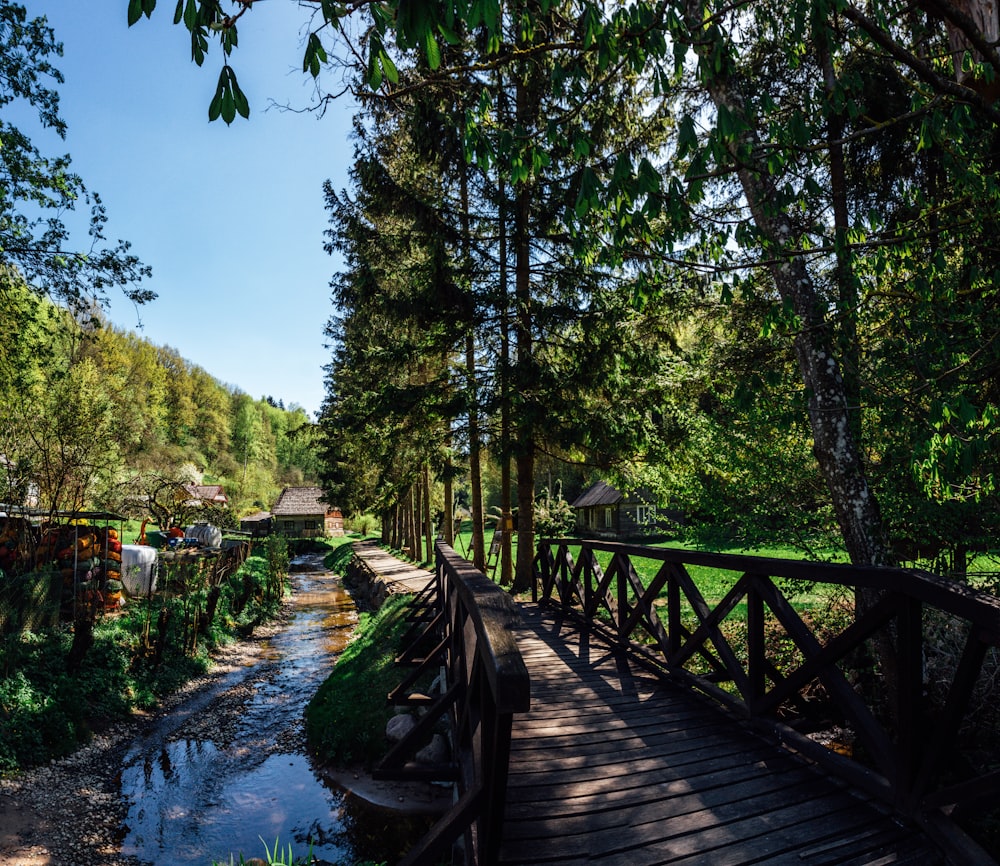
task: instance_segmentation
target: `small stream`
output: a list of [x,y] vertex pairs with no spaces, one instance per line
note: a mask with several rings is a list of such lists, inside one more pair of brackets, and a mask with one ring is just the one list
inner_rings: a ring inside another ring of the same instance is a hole
[[[291,844],[297,857],[305,855],[310,845],[317,864],[352,864],[364,860],[395,862],[412,839],[411,821],[400,814],[371,805],[317,776],[306,753],[302,725],[302,712],[348,640],[358,618],[354,604],[336,576],[325,570],[319,557],[299,557],[291,565],[295,599],[288,625],[270,641],[262,660],[254,666],[233,673],[171,714],[131,746],[123,761],[120,792],[130,805],[121,852],[153,864],[208,866],[214,861],[239,863],[239,857],[264,857],[264,844],[273,849],[276,839],[283,851]],[[255,688],[237,723],[216,740],[186,733],[223,693],[248,677]]]

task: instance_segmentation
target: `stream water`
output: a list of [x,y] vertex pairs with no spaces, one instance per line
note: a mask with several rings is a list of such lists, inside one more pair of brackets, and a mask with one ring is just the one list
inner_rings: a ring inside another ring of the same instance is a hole
[[[265,844],[273,849],[276,840],[283,851],[291,844],[297,857],[305,855],[310,846],[318,864],[351,864],[364,860],[394,862],[412,837],[411,822],[397,813],[374,806],[325,781],[314,772],[304,746],[301,720],[305,705],[327,675],[357,621],[355,605],[334,574],[324,570],[320,559],[302,556],[291,563],[295,600],[287,626],[269,642],[264,659],[254,667],[237,671],[172,714],[131,746],[123,761],[121,792],[130,805],[121,852],[153,864],[210,866],[214,860],[226,864],[244,857],[263,857]],[[248,676],[254,678],[254,695],[241,710],[236,728],[225,733],[224,741],[184,733],[228,690]]]

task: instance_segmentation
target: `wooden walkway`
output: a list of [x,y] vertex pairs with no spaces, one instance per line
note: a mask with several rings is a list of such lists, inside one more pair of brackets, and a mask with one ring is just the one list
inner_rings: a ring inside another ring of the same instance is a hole
[[603,864],[607,866],[641,866],[645,864],[795,864],[799,866],[933,864],[945,862],[934,846],[914,829],[902,825],[880,807],[785,750],[770,744],[700,696],[665,682],[548,610],[526,603],[518,641],[531,676],[531,712],[515,716],[506,814],[500,858],[501,864]]
[[385,595],[402,594],[419,594],[433,577],[432,572],[399,559],[383,549],[374,540],[353,542],[353,552],[363,563],[370,579],[380,584]]

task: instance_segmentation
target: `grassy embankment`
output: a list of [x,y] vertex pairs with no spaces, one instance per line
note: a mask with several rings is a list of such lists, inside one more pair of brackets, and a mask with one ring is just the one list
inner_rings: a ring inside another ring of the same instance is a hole
[[[408,628],[406,610],[412,596],[398,595],[389,598],[376,612],[360,612],[358,625],[351,641],[339,657],[329,678],[322,684],[305,711],[306,729],[311,752],[321,760],[342,767],[358,763],[370,768],[385,754],[387,747],[384,732],[392,711],[385,697],[400,682],[403,672],[393,661],[401,648],[400,642]],[[327,567],[343,576],[350,560],[351,550],[349,537],[326,560]]]

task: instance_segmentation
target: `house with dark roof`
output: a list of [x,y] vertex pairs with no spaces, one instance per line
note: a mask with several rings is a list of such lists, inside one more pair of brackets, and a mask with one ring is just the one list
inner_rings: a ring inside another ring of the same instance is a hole
[[285,487],[271,511],[272,531],[288,536],[297,537],[316,537],[344,535],[344,521],[340,509],[327,504],[322,500],[323,490],[318,487]]
[[576,514],[576,528],[578,533],[608,539],[619,539],[640,535],[653,529],[657,519],[657,509],[655,497],[649,490],[640,490],[626,494],[604,481],[599,481],[583,492],[571,505]]

